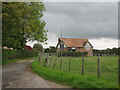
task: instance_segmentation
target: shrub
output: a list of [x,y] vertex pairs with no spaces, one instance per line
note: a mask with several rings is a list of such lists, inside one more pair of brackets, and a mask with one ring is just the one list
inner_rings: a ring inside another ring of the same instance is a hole
[[74,52],[68,51],[64,51],[62,52],[58,52],[58,56],[69,56],[74,57],[83,56],[87,56],[88,53],[86,52]]
[[38,52],[33,50],[20,50],[12,49],[14,50],[6,49],[2,49],[2,60],[9,59],[21,58],[30,57],[37,56],[38,54]]

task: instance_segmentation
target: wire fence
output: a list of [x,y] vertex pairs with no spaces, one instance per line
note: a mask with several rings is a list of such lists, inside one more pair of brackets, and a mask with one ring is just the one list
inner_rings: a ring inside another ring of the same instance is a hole
[[94,58],[85,56],[73,57],[65,55],[64,57],[62,56],[58,56],[57,53],[42,53],[44,54],[39,54],[39,55],[38,59],[41,65],[41,66],[46,67],[48,67],[54,70],[58,70],[66,72],[78,74],[85,75],[93,75],[99,78],[104,78],[116,81],[116,83],[117,81],[119,85],[120,84],[120,59],[118,59],[119,62],[118,62],[115,60],[110,60],[112,61],[106,60],[101,60],[104,58],[102,58],[99,56],[98,56]]

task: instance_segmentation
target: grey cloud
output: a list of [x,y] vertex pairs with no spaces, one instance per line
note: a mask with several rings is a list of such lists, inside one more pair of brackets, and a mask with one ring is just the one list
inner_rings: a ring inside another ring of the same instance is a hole
[[85,38],[83,37],[92,38],[117,38],[118,36],[118,28],[117,24],[118,20],[117,3],[91,3],[93,2],[87,3],[78,3],[68,2],[70,3],[62,2],[64,3],[60,2],[46,2],[45,5],[47,11],[43,13],[45,14],[44,15],[43,19],[45,20],[46,24],[46,28],[50,33],[54,33],[55,34],[59,37],[60,37],[60,31],[62,28],[63,32],[63,36],[66,37],[78,37]]

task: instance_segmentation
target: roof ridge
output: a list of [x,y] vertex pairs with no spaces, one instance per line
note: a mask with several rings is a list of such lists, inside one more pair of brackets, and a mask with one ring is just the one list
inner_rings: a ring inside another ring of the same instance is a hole
[[90,41],[87,40],[89,39],[83,38],[59,38],[59,40],[63,41],[65,45],[69,47],[73,46],[78,47],[84,47],[85,43]]
[[62,39],[88,39],[86,38],[59,38]]

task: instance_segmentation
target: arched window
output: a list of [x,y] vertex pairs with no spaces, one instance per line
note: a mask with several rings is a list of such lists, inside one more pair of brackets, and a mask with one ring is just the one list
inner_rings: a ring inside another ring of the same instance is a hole
[[73,47],[72,46],[71,51],[76,51],[76,49],[77,48]]

